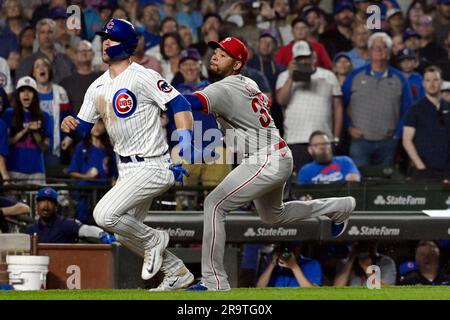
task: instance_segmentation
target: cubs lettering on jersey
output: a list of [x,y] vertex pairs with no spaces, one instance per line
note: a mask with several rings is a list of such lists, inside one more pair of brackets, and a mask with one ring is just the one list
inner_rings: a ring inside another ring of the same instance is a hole
[[95,123],[100,116],[103,120],[107,131],[114,146],[114,151],[121,156],[138,155],[142,157],[152,157],[166,154],[168,147],[160,122],[160,111],[166,109],[165,104],[177,96],[179,92],[175,89],[155,71],[147,69],[133,62],[128,68],[112,80],[108,70],[95,81],[91,85],[86,93],[84,101],[79,113],[78,117],[86,122]]

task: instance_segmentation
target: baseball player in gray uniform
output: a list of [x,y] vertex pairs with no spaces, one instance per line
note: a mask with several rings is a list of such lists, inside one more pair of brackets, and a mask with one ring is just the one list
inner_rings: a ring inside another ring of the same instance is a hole
[[239,74],[247,59],[248,51],[244,44],[236,38],[230,36],[219,42],[209,42],[209,46],[215,50],[210,62],[210,69],[223,79],[214,83],[202,90],[185,96],[191,104],[193,109],[199,109],[216,115],[217,119],[228,135],[231,129],[237,140],[238,151],[248,156],[206,197],[204,204],[204,229],[202,247],[202,281],[186,290],[229,290],[230,287],[224,267],[225,233],[224,219],[229,212],[253,201],[262,221],[269,224],[286,223],[325,215],[332,219],[332,232],[334,236],[340,236],[346,227],[348,219],[356,204],[355,199],[351,197],[317,199],[310,201],[294,201],[283,203],[282,198],[285,184],[291,175],[293,168],[292,154],[286,143],[280,136],[268,111],[269,100],[260,90],[254,81]]
[[143,223],[153,198],[167,191],[173,184],[175,179],[180,180],[180,167],[171,165],[167,142],[164,137],[160,121],[160,112],[169,107],[173,109],[178,131],[183,140],[180,144],[182,149],[191,149],[192,129],[193,120],[189,102],[172,87],[158,73],[130,61],[130,57],[136,48],[138,37],[133,25],[127,21],[119,19],[111,19],[98,34],[102,37],[103,51],[102,55],[103,61],[109,65],[109,69],[91,84],[86,93],[83,104],[76,119],[70,116],[63,120],[61,128],[77,140],[87,135],[98,118],[102,118],[119,159],[118,163],[119,177],[114,187],[99,201],[94,210],[94,217],[97,224],[104,229],[115,233],[119,242],[131,250],[144,258],[141,277],[145,280],[151,279],[161,268],[165,275],[164,279],[156,290],[173,290],[186,287],[195,279],[180,259],[166,250],[169,239],[168,232],[154,229]]

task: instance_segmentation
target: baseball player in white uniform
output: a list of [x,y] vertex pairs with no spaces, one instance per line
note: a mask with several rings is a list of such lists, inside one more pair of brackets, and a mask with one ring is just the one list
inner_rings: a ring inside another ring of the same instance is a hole
[[186,290],[229,290],[230,287],[224,267],[225,233],[224,219],[228,213],[252,201],[262,221],[269,224],[286,223],[325,215],[332,219],[332,234],[337,237],[344,232],[349,217],[356,205],[355,199],[350,197],[318,199],[310,201],[300,201],[282,202],[284,186],[291,175],[293,168],[292,154],[286,143],[280,136],[268,111],[269,100],[260,90],[257,84],[252,80],[239,74],[248,57],[247,47],[235,37],[229,37],[219,42],[209,42],[209,46],[215,50],[210,62],[210,69],[223,79],[214,83],[204,89],[186,97],[194,109],[216,114],[217,119],[228,135],[231,128],[238,141],[237,145],[240,152],[248,155],[206,198],[204,204],[204,217],[202,251],[202,281]]
[[130,57],[136,48],[138,36],[132,24],[127,21],[119,19],[111,19],[98,34],[102,37],[103,51],[102,60],[109,65],[109,69],[90,85],[86,93],[83,104],[76,119],[70,116],[63,119],[62,130],[79,139],[88,134],[97,119],[102,118],[118,158],[119,178],[114,187],[99,201],[94,210],[94,217],[97,224],[104,229],[115,233],[119,242],[144,258],[141,277],[145,280],[152,278],[160,269],[166,274],[162,282],[156,290],[173,290],[187,287],[194,278],[182,261],[166,249],[169,239],[168,232],[154,229],[143,223],[153,198],[162,194],[172,186],[175,179],[179,180],[182,175],[176,166],[172,166],[167,143],[160,124],[160,112],[168,107],[173,108],[176,123],[180,136],[184,137],[180,144],[184,149],[191,148],[192,122],[192,115],[189,102],[172,87],[158,73],[130,61]]

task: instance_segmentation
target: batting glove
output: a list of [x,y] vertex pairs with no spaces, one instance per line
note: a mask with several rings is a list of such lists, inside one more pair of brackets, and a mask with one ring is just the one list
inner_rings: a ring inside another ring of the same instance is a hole
[[188,177],[189,175],[188,171],[187,169],[183,167],[181,163],[176,163],[178,164],[174,164],[170,165],[169,169],[173,172],[175,179],[179,184],[181,186],[183,186],[183,175]]
[[117,241],[117,240],[114,235],[115,234],[110,234],[106,232],[101,232],[99,236],[100,241],[105,244],[112,244],[112,243]]

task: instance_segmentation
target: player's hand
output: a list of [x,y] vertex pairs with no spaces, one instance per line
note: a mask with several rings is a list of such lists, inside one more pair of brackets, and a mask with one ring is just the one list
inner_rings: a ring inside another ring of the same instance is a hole
[[115,234],[110,234],[107,232],[101,232],[99,236],[100,241],[105,244],[112,244],[112,243],[117,241],[117,240],[114,235]]
[[61,130],[66,133],[70,133],[72,131],[76,130],[77,126],[81,123],[78,120],[71,116],[67,116],[63,121],[61,125]]
[[179,184],[181,186],[183,186],[183,176],[189,176],[189,174],[186,168],[183,167],[181,163],[176,163],[178,164],[174,164],[170,165],[169,169],[173,172],[175,179]]

